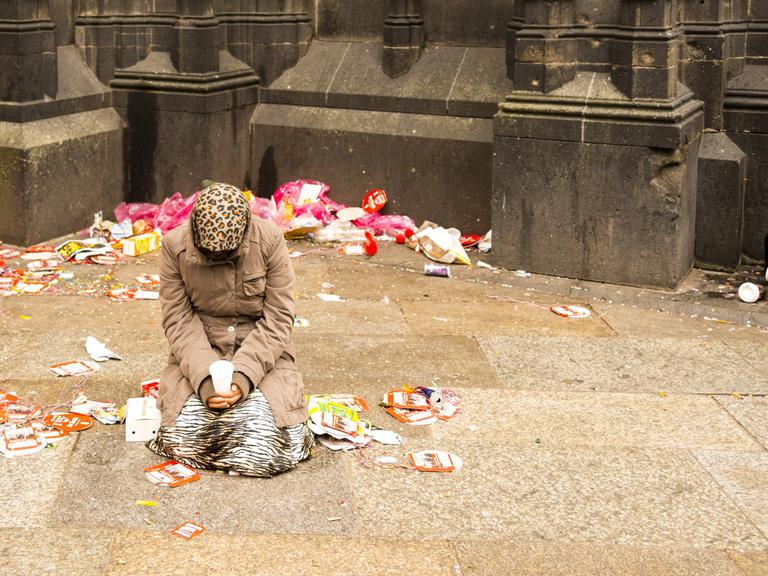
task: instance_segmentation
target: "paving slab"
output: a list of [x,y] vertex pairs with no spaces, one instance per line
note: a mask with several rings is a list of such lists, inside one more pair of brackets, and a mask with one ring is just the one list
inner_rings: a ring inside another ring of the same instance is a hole
[[591,305],[598,311],[598,315],[621,337],[643,337],[651,333],[656,337],[671,338],[690,338],[717,339],[725,341],[740,340],[752,341],[756,337],[765,336],[768,343],[768,332],[764,332],[756,327],[733,323],[704,316],[693,318],[688,314],[678,314],[656,310],[649,310],[630,305],[610,304],[596,302]]
[[393,302],[407,301],[452,302],[474,303],[485,298],[494,291],[499,291],[496,287],[450,278],[427,276],[416,270],[397,268],[381,268],[364,262],[343,264],[332,261],[324,280],[334,284],[333,291],[343,297],[359,300],[380,301],[385,295]]
[[750,434],[758,441],[762,444],[763,448],[768,449],[768,398],[762,397],[746,397],[718,396],[717,400]]
[[549,306],[563,303],[546,296],[539,296],[536,300],[536,306],[520,303],[494,301],[490,299],[465,305],[439,302],[402,302],[401,304],[407,323],[415,333],[423,335],[448,334],[500,335],[507,334],[563,335],[596,336],[611,336],[614,332],[596,316],[583,319],[572,319],[560,317],[550,311]]
[[479,442],[491,442],[515,446],[532,446],[537,443],[545,447],[622,447],[748,451],[761,451],[762,447],[711,397],[694,395],[670,395],[663,397],[653,394],[592,393],[582,392],[540,392],[497,390],[461,389],[461,413],[452,420],[433,427],[433,436],[437,442],[463,433]]
[[191,541],[184,541],[170,533],[120,532],[116,536],[110,565],[105,574],[111,576],[147,575],[160,576],[224,574],[228,576],[307,576],[334,574],[351,569],[355,573],[398,576],[405,574],[416,576],[455,576],[455,554],[448,543],[426,543],[410,542],[404,539],[390,541],[353,537],[299,535],[240,535],[234,538],[229,534],[217,533],[209,529]]
[[360,384],[370,384],[378,386],[382,394],[388,389],[407,383],[413,386],[432,384],[451,387],[473,387],[477,388],[500,387],[494,372],[476,341],[471,336],[443,335],[428,338],[412,336],[314,334],[308,331],[296,330],[294,334],[298,350],[298,363],[306,382],[320,385],[345,384],[353,389]]
[[456,542],[462,576],[494,576],[505,574],[520,576],[705,576],[744,576],[725,552],[695,549],[634,547],[572,542],[530,542],[480,541],[476,542]]
[[764,378],[768,378],[768,354],[765,353],[768,348],[768,332],[755,329],[755,333],[752,339],[746,340],[728,340],[727,345],[740,356],[746,363],[752,367]]
[[[199,481],[174,489],[163,488],[152,484],[145,478],[143,468],[163,461],[140,443],[125,443],[123,426],[93,428],[82,436],[72,456],[71,466],[54,503],[58,514],[50,520],[54,525],[64,526],[76,515],[81,525],[99,529],[110,528],[169,530],[187,520],[198,522],[215,531],[238,532],[305,533],[352,533],[355,524],[354,507],[344,471],[344,460],[335,458],[326,451],[317,451],[316,456],[289,472],[273,479],[258,479],[206,473]],[[156,507],[143,507],[136,504],[140,500],[157,501]],[[333,517],[343,517],[338,521],[328,521]]]
[[[764,550],[768,541],[689,453],[680,451],[602,448],[514,448],[500,444],[483,443],[466,436],[455,436],[438,443],[411,444],[406,450],[442,449],[454,452],[463,458],[464,468],[457,474],[434,474],[351,466],[351,480],[356,496],[358,518],[372,537],[398,537],[404,534],[415,540],[450,539],[480,540],[519,539],[568,540],[576,535],[584,542],[641,546],[732,548],[738,550]],[[422,494],[430,497],[402,498],[403,494]]]
[[[299,316],[309,321],[309,326],[301,329],[302,332],[320,334],[408,334],[410,330],[403,317],[401,309],[393,303],[346,300],[339,302],[325,302],[316,297],[312,300],[300,300],[296,302],[295,313]],[[333,289],[323,290],[316,291],[334,295]]]
[[4,528],[34,528],[47,526],[54,511],[59,512],[54,504],[59,486],[67,471],[68,463],[77,439],[77,433],[58,442],[54,447],[44,449],[37,453],[9,459],[1,458],[0,463],[0,525]]
[[70,386],[67,386],[65,379],[57,379],[52,375],[43,380],[7,379],[0,379],[0,390],[6,391],[16,394],[20,399],[43,406],[47,405],[64,403],[72,398],[72,390]]
[[695,453],[698,460],[712,475],[728,495],[763,533],[768,537],[768,454],[764,453],[755,454],[707,451]]
[[768,393],[768,380],[747,364],[725,344],[717,341],[703,341],[695,339],[661,338],[618,338],[546,337],[535,335],[520,336],[492,336],[479,338],[482,347],[505,387],[535,390],[590,390],[599,391],[700,393]]
[[[87,530],[65,528],[61,529],[38,528],[31,529],[0,529],[0,558],[3,558],[3,573],[9,576],[34,575],[78,576],[98,576],[102,574],[109,561],[112,534],[108,532],[95,532]],[[76,522],[76,518],[71,519]]]
[[768,552],[741,552],[728,551],[729,555],[739,568],[744,576],[768,576]]

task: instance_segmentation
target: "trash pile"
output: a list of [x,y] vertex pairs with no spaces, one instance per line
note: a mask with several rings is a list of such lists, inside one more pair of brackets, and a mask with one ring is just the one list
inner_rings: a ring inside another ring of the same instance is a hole
[[426,425],[433,424],[440,420],[446,421],[455,417],[459,412],[460,396],[454,390],[422,387],[414,389],[407,386],[403,389],[390,391],[383,397],[381,404],[389,415],[401,422],[413,425]]
[[[129,219],[116,223],[104,220],[100,212],[94,215],[94,223],[88,230],[89,238],[67,240],[57,246],[49,245],[35,245],[22,250],[0,246],[0,296],[8,296],[16,294],[52,294],[57,292],[60,280],[74,280],[75,274],[71,269],[65,270],[65,265],[98,265],[111,267],[120,263],[128,257],[136,257],[159,249],[162,235],[159,230],[148,229],[146,222],[139,220],[132,223]],[[114,301],[120,301],[159,298],[159,293],[147,290],[147,286],[156,285],[155,275],[144,275],[136,278],[137,287],[108,286],[99,292]],[[91,295],[97,290],[83,290],[78,293]],[[112,279],[110,275],[105,275],[104,280]],[[11,260],[17,260],[14,267]]]
[[9,458],[32,454],[58,442],[74,432],[80,432],[91,428],[95,420],[105,424],[114,424],[120,421],[115,404],[90,401],[81,393],[76,393],[72,401],[64,404],[47,406],[42,406],[23,400],[13,393],[0,390],[0,453]]
[[[323,394],[308,396],[309,427],[321,444],[333,451],[347,451],[369,446],[373,440],[386,445],[402,445],[403,438],[393,431],[378,429],[359,416],[369,409],[364,399],[353,394]],[[459,413],[459,395],[454,390],[420,387],[416,389],[393,390],[387,393],[381,404],[387,412],[401,422],[418,425],[431,424],[441,420],[449,420]],[[429,450],[418,452],[410,452],[406,454],[409,464],[405,466],[400,464],[398,458],[385,455],[374,460],[378,465],[403,467],[425,472],[452,472],[461,470],[462,462],[458,456],[442,451]]]
[[394,432],[373,427],[370,423],[360,418],[360,413],[367,411],[368,407],[364,399],[358,396],[349,394],[324,394],[308,396],[308,424],[311,431],[316,435],[319,442],[333,451],[341,450],[345,451],[369,445],[373,441],[388,445],[402,445],[402,438]]

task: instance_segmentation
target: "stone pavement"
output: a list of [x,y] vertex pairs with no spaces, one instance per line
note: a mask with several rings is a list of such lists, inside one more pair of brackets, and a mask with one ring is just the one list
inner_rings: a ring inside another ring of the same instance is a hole
[[[36,455],[0,461],[0,552],[4,574],[111,575],[284,575],[341,573],[435,575],[679,575],[756,576],[768,573],[768,331],[723,319],[751,320],[765,316],[768,302],[751,306],[707,296],[700,286],[676,295],[479,269],[455,269],[452,280],[418,274],[424,260],[403,247],[387,246],[371,261],[313,252],[297,259],[297,312],[311,324],[294,330],[308,393],[354,391],[367,398],[372,423],[401,432],[406,445],[395,449],[378,445],[355,454],[337,454],[318,446],[311,459],[289,473],[267,480],[205,474],[199,482],[175,489],[161,489],[144,480],[143,468],[161,460],[141,445],[124,443],[122,427],[98,425]],[[110,303],[105,297],[80,294],[85,289],[129,284],[138,273],[156,271],[156,254],[114,267],[74,266],[75,280],[63,283],[59,295],[0,298],[0,387],[41,403],[68,400],[74,382],[56,378],[45,368],[55,362],[85,358],[84,339],[94,335],[126,359],[104,365],[85,385],[90,399],[119,402],[139,394],[139,381],[158,375],[167,355],[157,302]],[[401,426],[376,406],[385,389],[406,383],[443,385],[461,391],[464,411],[454,420],[425,428]],[[463,458],[465,467],[459,474],[433,475],[372,465],[372,456],[429,448],[452,450]],[[581,302],[591,305],[594,316],[585,320],[561,319],[547,310],[549,305]],[[168,532],[187,519],[208,527],[206,533],[187,543]],[[339,294],[344,302],[325,303],[314,296],[321,291]],[[157,500],[155,508],[137,507],[136,500]],[[704,281],[728,283],[728,275]]]

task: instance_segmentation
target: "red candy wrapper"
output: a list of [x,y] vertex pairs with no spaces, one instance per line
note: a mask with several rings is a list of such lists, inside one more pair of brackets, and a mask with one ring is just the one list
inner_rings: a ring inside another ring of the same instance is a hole
[[385,191],[381,189],[376,188],[371,190],[370,190],[363,200],[362,207],[367,213],[374,213],[381,210],[387,202],[388,199]]

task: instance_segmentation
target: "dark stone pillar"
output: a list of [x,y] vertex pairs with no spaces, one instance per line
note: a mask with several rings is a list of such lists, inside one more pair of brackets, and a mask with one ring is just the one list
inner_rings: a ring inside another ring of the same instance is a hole
[[697,264],[701,267],[731,271],[737,268],[741,260],[744,213],[744,191],[746,163],[744,154],[728,137],[725,133],[703,133],[699,156],[698,189],[696,211],[696,232],[695,255]]
[[[563,27],[571,19],[566,3],[529,0],[526,4],[526,23],[517,35],[515,55],[525,55],[526,63],[514,62],[515,91],[501,105],[495,119],[494,162],[492,206],[495,262],[507,268],[522,268],[534,272],[631,285],[675,288],[693,264],[698,150],[703,123],[702,104],[678,81],[676,52],[680,34],[674,2],[628,0],[622,3],[617,20],[583,32]],[[587,32],[591,42],[608,43],[610,62],[589,62],[590,69],[579,70],[571,49],[559,42]],[[547,35],[539,23],[545,14],[558,32],[547,37],[558,60],[547,58],[547,43],[529,42],[529,20],[534,18],[538,36]]]
[[421,16],[421,0],[390,0],[390,12],[384,23],[382,65],[384,71],[390,78],[396,78],[408,72],[413,64],[419,60],[424,44],[423,20]]
[[178,15],[173,28],[163,30],[162,42],[143,60],[131,67],[117,70],[111,84],[115,106],[127,121],[129,132],[128,140],[130,185],[127,199],[159,201],[177,191],[189,193],[199,188],[200,182],[207,178],[243,186],[248,178],[248,121],[257,102],[259,80],[252,69],[222,48],[219,22],[213,12],[211,0],[177,0]]
[[745,197],[743,251],[752,260],[764,260],[763,242],[768,230],[768,3],[752,0],[749,5],[745,63],[742,73],[731,78],[726,89],[724,105],[724,127],[730,137],[747,156],[747,175]]
[[268,85],[287,69],[295,65],[299,58],[307,52],[312,36],[311,20],[308,14],[305,0],[215,0],[214,9],[221,26],[226,48],[237,58],[255,70],[264,85]]
[[574,21],[573,0],[524,0],[524,22],[514,36],[515,48],[513,62],[508,61],[508,72],[511,64],[513,81],[516,89],[530,91],[547,93],[574,79],[576,68],[576,45],[574,39],[566,36]]
[[680,29],[678,25],[677,0],[623,0],[623,20],[613,44],[613,70],[611,74],[612,81],[622,93],[632,99],[671,99],[677,94],[678,70],[678,56]]
[[119,117],[109,106],[109,96],[104,86],[93,78],[67,33],[62,33],[57,40],[47,0],[6,0],[0,4],[0,238],[7,242],[24,245],[59,236],[88,224],[97,210],[109,210],[120,201],[123,192],[122,147],[123,127]]

